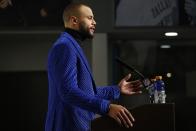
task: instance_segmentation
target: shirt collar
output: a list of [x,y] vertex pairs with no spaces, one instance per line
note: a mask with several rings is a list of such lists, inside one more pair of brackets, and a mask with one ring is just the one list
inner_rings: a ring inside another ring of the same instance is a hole
[[79,43],[83,42],[86,38],[78,31],[70,28],[65,28],[65,32],[69,33],[70,35],[76,39],[76,41],[80,42]]

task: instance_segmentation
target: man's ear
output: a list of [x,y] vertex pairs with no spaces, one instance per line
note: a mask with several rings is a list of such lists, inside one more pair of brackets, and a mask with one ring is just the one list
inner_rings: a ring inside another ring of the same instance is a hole
[[73,16],[71,16],[71,21],[73,24],[77,24],[78,22],[78,21],[77,17]]

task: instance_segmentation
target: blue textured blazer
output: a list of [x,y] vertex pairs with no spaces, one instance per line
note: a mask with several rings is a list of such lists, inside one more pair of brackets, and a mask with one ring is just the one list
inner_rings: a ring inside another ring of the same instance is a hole
[[93,118],[95,113],[103,115],[107,113],[109,106],[110,100],[118,98],[120,94],[119,89],[117,86],[96,87],[86,58],[81,48],[77,42],[72,36],[65,32],[63,32],[54,44],[49,53],[48,60],[48,74],[49,88],[48,105],[48,109],[46,121],[45,126],[45,131],[90,131],[90,123]]

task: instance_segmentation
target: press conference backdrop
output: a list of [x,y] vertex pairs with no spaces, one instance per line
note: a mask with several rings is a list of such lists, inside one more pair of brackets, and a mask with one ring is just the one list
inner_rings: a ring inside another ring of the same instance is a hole
[[195,26],[196,24],[196,1],[194,0],[115,0],[115,26],[118,27],[129,27],[158,26],[162,26],[166,27],[173,26],[171,27],[182,26]]
[[[191,27],[195,27],[196,13],[196,1],[194,0],[110,0],[104,1],[92,0],[69,0],[72,1],[77,1],[86,3],[92,7],[97,23],[97,28],[96,28],[98,32],[103,32],[115,30],[117,29],[113,27],[147,27],[151,26],[155,27],[159,26],[164,27],[182,27],[186,26]],[[61,17],[62,14],[53,12],[49,17],[41,17],[40,13],[40,9],[43,5],[42,1],[29,0],[28,2],[24,1],[17,1],[16,5],[13,5],[14,8],[10,8],[5,10],[0,10],[0,28],[9,28],[14,26],[25,27],[45,27],[50,26],[50,28],[57,27],[62,27],[63,25]],[[54,5],[49,5],[57,8],[54,2]],[[62,9],[62,6],[58,7]]]

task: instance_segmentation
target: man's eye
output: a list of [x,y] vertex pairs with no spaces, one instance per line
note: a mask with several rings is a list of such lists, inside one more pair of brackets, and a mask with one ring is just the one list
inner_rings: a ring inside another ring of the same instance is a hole
[[92,19],[94,17],[90,16],[89,15],[88,19]]

